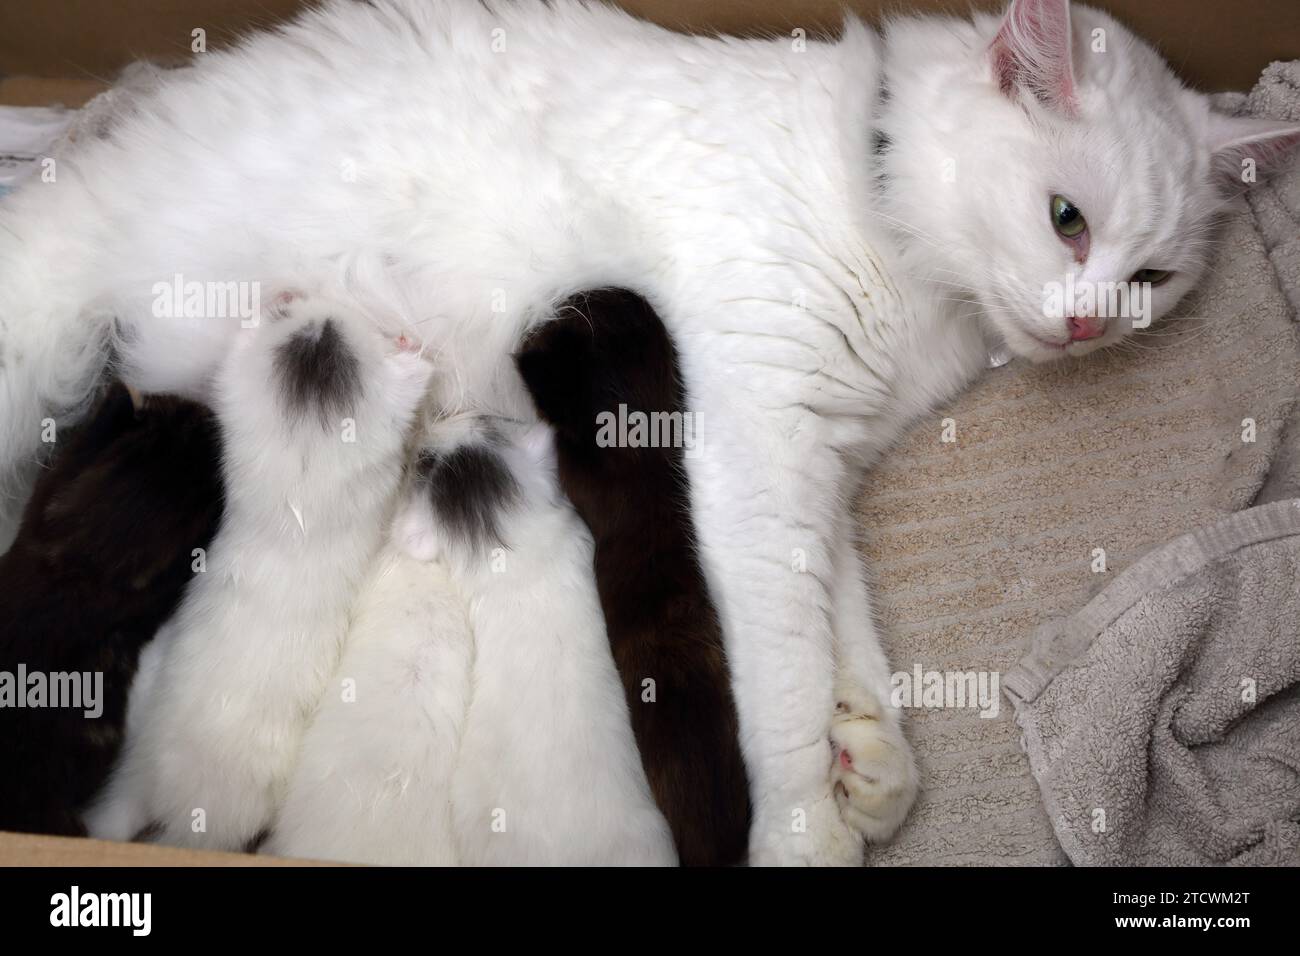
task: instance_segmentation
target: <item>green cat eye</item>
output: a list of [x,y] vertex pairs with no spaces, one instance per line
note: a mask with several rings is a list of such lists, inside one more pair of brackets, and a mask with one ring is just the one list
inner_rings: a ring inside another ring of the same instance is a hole
[[1168,270],[1144,268],[1137,271],[1132,277],[1131,281],[1141,283],[1146,283],[1154,286],[1159,285],[1168,279],[1172,273]]
[[1076,206],[1069,200],[1059,194],[1051,197],[1050,212],[1053,225],[1058,234],[1068,239],[1078,239],[1087,229],[1087,221]]

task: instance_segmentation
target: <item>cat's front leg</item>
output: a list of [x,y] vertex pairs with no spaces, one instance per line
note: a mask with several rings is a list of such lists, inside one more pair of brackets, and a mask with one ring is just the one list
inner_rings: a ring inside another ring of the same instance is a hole
[[757,407],[752,394],[742,391],[726,395],[726,373],[698,377],[690,401],[702,417],[698,447],[686,457],[703,564],[722,621],[753,801],[749,862],[756,864],[856,865],[862,861],[861,836],[844,822],[832,790],[829,734],[834,670],[830,574],[839,461],[821,440],[817,423],[808,413],[789,407],[775,414]]
[[831,771],[834,794],[846,821],[872,842],[884,842],[895,834],[908,814],[918,792],[918,775],[912,752],[902,730],[899,710],[890,703],[890,667],[881,646],[871,610],[868,592],[850,522],[845,521],[836,540],[834,555],[834,624],[836,659],[835,708],[830,734],[835,758]]

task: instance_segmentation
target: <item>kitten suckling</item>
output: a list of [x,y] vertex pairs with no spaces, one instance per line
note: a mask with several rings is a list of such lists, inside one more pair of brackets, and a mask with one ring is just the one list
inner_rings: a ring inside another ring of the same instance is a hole
[[420,561],[390,545],[382,550],[356,600],[342,658],[303,739],[284,802],[261,852],[279,856],[380,865],[454,865],[458,862],[449,797],[471,691],[470,671],[474,650],[466,603],[444,563]]
[[149,827],[161,842],[225,849],[245,849],[267,830],[287,787],[299,741],[336,665],[356,594],[383,539],[384,520],[398,491],[404,440],[433,368],[422,357],[396,347],[356,305],[343,299],[295,293],[277,299],[278,307],[251,329],[242,329],[214,382],[215,408],[223,430],[226,511],[208,555],[207,567],[143,660],[131,697],[123,757],[86,819],[91,835],[127,840]]
[[674,343],[647,300],[625,289],[604,289],[576,295],[558,308],[558,316],[527,337],[516,362],[543,418],[555,428],[560,484],[594,536],[596,578],[610,643],[623,686],[643,764],[658,805],[670,823],[682,865],[737,864],[745,859],[750,818],[749,793],[721,628],[698,560],[682,447],[601,446],[597,416],[621,409],[678,416],[686,411]]
[[95,717],[86,716],[87,706],[0,707],[0,829],[74,835],[85,833],[78,814],[106,778],[121,744],[128,695],[141,651],[176,608],[218,526],[222,511],[219,434],[215,418],[205,407],[176,398],[149,395],[137,409],[126,387],[115,383],[87,422],[58,441],[49,469],[43,472],[27,505],[17,539],[0,560],[0,670],[16,677],[19,666],[53,684],[53,674],[102,675]]
[[639,760],[616,670],[611,659],[592,571],[592,540],[556,483],[553,443],[546,427],[467,416],[429,423],[422,441],[414,493],[394,526],[398,543],[415,557],[444,562],[468,606],[473,638],[472,690],[451,786],[452,824],[459,862],[469,865],[668,865],[676,861],[669,829],[654,802]]

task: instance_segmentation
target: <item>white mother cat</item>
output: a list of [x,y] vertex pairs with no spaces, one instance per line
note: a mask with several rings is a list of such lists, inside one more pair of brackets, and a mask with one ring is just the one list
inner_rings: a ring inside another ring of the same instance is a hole
[[[184,280],[226,284],[294,274],[347,283],[353,293],[420,319],[413,331],[457,380],[465,409],[524,419],[531,411],[508,360],[530,318],[572,290],[610,284],[647,291],[678,341],[689,405],[702,420],[705,448],[688,463],[701,554],[726,637],[754,803],[751,855],[756,862],[857,862],[862,838],[886,839],[901,822],[915,793],[915,774],[893,710],[882,707],[889,672],[874,636],[845,506],[862,473],[907,424],[976,376],[993,340],[1034,361],[1085,353],[1125,336],[1131,323],[1071,310],[1050,319],[1041,307],[1047,283],[1152,280],[1157,318],[1193,286],[1206,261],[1205,233],[1223,203],[1215,179],[1296,140],[1296,128],[1214,116],[1205,98],[1184,89],[1151,50],[1105,15],[1058,0],[1013,0],[1005,18],[899,20],[882,39],[851,19],[837,42],[692,38],[673,34],[598,5],[464,0],[336,0],[278,32],[261,36],[173,77],[110,137],[59,163],[56,183],[31,183],[0,207],[0,467],[16,501],[47,416],[69,421],[81,412],[115,333],[131,338],[134,385],[201,395],[231,336],[229,322],[151,315],[155,284]],[[850,757],[832,762],[831,733]],[[875,157],[872,134],[883,133],[889,148]]]

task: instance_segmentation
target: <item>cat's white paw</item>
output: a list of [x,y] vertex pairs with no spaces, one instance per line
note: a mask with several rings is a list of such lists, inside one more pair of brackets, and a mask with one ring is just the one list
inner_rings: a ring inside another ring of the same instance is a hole
[[845,823],[832,792],[828,791],[815,798],[780,805],[772,804],[772,824],[765,824],[762,817],[757,818],[751,832],[749,858],[750,866],[860,866],[863,862],[864,847],[861,835]]
[[872,842],[884,842],[891,838],[903,823],[917,795],[918,776],[912,752],[897,722],[884,708],[874,694],[851,682],[838,680],[835,689],[836,708],[830,732],[834,760],[831,771],[831,781],[840,812],[848,825]]

